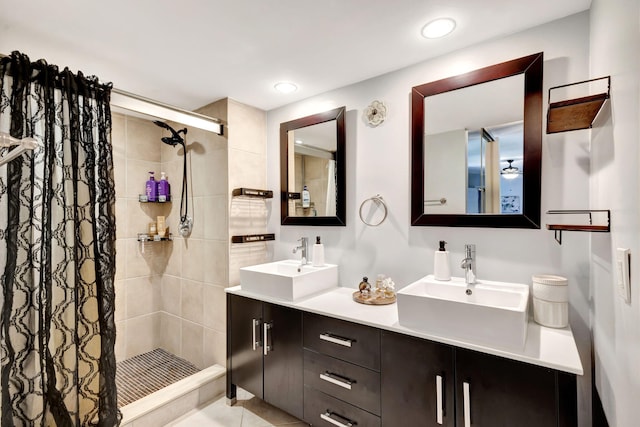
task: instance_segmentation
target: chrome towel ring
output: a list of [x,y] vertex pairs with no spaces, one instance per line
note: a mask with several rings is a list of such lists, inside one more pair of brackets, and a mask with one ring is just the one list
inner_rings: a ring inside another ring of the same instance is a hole
[[[369,226],[377,226],[381,224],[386,220],[388,213],[388,209],[386,204],[384,200],[380,194],[374,196],[364,200],[361,204],[359,210],[359,217],[363,223]],[[382,219],[375,223],[368,222],[363,216],[363,208],[370,203],[373,203],[379,208],[383,209],[383,214]]]

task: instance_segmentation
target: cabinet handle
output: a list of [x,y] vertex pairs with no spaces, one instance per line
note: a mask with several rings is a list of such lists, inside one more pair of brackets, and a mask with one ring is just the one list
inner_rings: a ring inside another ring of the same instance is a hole
[[[341,427],[352,427],[356,425],[356,422],[327,410],[326,412],[320,415],[321,419],[322,419],[336,426]],[[338,420],[334,418],[340,419]]]
[[464,427],[471,427],[471,417],[470,394],[470,384],[467,382],[463,382],[463,399],[464,421]]
[[257,334],[256,328],[259,327],[260,323],[260,319],[254,319],[256,318],[252,319],[252,349],[255,351],[260,344],[260,342],[257,338],[258,332]]
[[323,333],[319,335],[319,339],[347,347],[352,347],[352,343],[356,341],[356,340],[351,339],[337,336],[329,333]]
[[352,389],[352,385],[355,381],[327,371],[324,373],[319,374],[320,379],[326,381],[344,388],[350,390]]
[[436,420],[438,424],[443,425],[443,415],[444,411],[443,404],[443,377],[440,375],[436,375],[436,403],[437,409]]
[[268,337],[268,332],[272,327],[271,323],[265,323],[267,322],[263,323],[263,329],[264,333],[263,334],[264,338],[263,353],[265,357],[271,349],[272,351],[272,347],[267,343],[269,342]]

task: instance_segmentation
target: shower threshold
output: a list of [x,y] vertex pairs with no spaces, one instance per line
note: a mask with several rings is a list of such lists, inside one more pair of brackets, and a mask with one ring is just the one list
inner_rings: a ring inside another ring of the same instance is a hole
[[162,349],[158,348],[149,352],[118,362],[116,372],[116,382],[118,398],[118,404],[120,408],[151,394],[174,383],[201,371],[189,362]]

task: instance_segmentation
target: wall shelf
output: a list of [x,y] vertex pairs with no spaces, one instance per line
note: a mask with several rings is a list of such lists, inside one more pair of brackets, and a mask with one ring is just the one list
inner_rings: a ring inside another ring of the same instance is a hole
[[235,197],[244,196],[248,197],[263,198],[273,198],[273,191],[269,190],[265,190],[245,188],[237,188],[232,191],[232,196]]
[[143,243],[150,242],[156,242],[171,241],[173,240],[172,235],[173,234],[169,234],[169,236],[165,237],[157,237],[157,235],[151,236],[146,233],[138,233],[137,238],[138,241]]
[[142,203],[158,204],[162,204],[171,203],[171,199],[169,199],[165,201],[150,201],[148,200],[146,195],[139,195],[139,202]]
[[[589,224],[547,224],[546,229],[554,231],[554,237],[558,244],[562,244],[562,231],[595,232],[610,232],[610,210],[551,210],[546,212],[547,214],[556,215],[588,215]],[[606,214],[606,224],[601,224],[599,225],[593,224],[593,214],[595,213]]]
[[[548,97],[549,101],[547,116],[547,128],[546,133],[549,134],[582,129],[588,129],[592,127],[593,121],[601,109],[606,100],[610,98],[610,76],[599,78],[553,87],[549,89]],[[607,92],[571,99],[555,102],[551,102],[551,91],[554,90],[571,86],[584,84],[605,79],[607,80]]]
[[275,233],[266,233],[264,234],[240,235],[232,236],[231,241],[233,243],[250,243],[267,241],[271,241],[275,240]]

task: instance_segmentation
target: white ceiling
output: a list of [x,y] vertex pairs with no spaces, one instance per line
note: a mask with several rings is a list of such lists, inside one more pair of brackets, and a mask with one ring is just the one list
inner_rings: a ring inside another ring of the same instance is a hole
[[[225,96],[267,110],[385,73],[489,39],[512,33],[588,9],[591,0],[184,0],[118,0],[102,1],[70,0],[0,0],[0,53],[7,54],[14,50],[22,51],[33,60],[44,58],[51,63],[99,76],[102,81],[112,81],[117,88],[188,109],[195,109]],[[428,40],[421,37],[420,30],[426,22],[441,16],[450,16],[458,22],[456,31],[443,39]],[[295,82],[300,88],[296,93],[285,95],[276,93],[272,85],[283,80]]]

